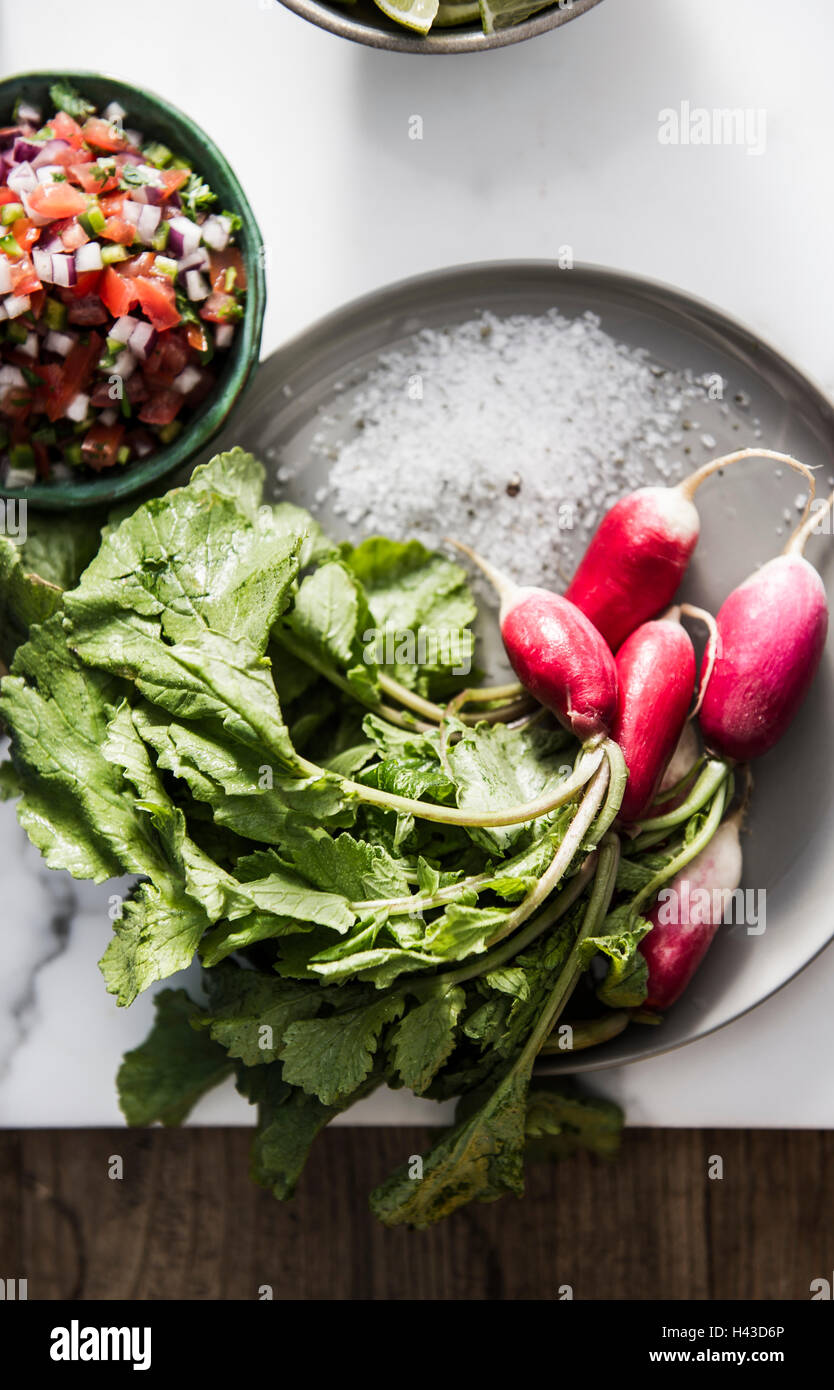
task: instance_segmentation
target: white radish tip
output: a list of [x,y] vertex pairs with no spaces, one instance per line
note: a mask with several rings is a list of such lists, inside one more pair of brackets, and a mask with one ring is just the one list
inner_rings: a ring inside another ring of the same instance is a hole
[[518,586],[477,553],[472,547],[451,537],[445,537],[444,541],[464,554],[478,567],[491,583],[501,601],[502,607],[513,600],[518,591]]
[[737,462],[752,458],[766,459],[787,465],[804,476],[809,488],[809,498],[803,519],[807,516],[815,494],[815,481],[812,469],[790,455],[772,450],[748,447],[717,458],[701,466],[677,484],[677,490],[691,501],[699,486],[714,473]]

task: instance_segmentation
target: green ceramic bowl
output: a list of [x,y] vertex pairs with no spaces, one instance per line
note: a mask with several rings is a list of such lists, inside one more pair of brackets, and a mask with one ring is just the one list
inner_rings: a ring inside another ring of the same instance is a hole
[[14,103],[20,95],[49,110],[49,85],[59,77],[68,80],[101,109],[116,99],[127,111],[127,125],[141,130],[148,138],[158,139],[190,161],[218,195],[218,207],[238,212],[244,224],[237,236],[246,267],[248,285],[243,316],[212,395],[197,409],[175,441],[146,458],[95,476],[0,492],[1,497],[25,500],[31,505],[56,510],[106,504],[152,488],[206,446],[223,425],[246,386],[259,357],[266,294],[262,252],[262,238],[249,203],[229,163],[211,139],[189,117],[161,97],[115,78],[86,71],[17,74],[0,81],[0,126],[10,123]]

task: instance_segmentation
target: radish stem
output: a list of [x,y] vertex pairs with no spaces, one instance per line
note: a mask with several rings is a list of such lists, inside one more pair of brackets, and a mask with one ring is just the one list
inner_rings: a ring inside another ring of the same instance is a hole
[[612,1039],[622,1033],[631,1021],[631,1013],[627,1010],[607,1010],[605,1014],[591,1020],[582,1020],[571,1025],[571,1048],[562,1047],[562,1039],[556,1040],[551,1037],[545,1042],[541,1049],[543,1055],[570,1051],[575,1052],[599,1045]]
[[599,843],[617,817],[622,801],[629,775],[624,756],[618,744],[613,739],[606,739],[603,744],[608,762],[610,779],[605,803],[598,819],[592,827],[592,837]]
[[420,985],[432,987],[427,992],[432,993],[439,989],[462,983],[495,970],[524,950],[546,930],[556,923],[581,897],[594,874],[598,860],[598,853],[594,852],[587,856],[579,870],[560,893],[556,895],[536,918],[504,944],[493,948],[475,961],[424,981],[420,981]]
[[729,801],[727,779],[720,785],[715,793],[706,819],[702,827],[684,847],[633,897],[629,906],[629,917],[632,922],[637,915],[643,903],[654,897],[663,884],[672,879],[704,849],[712,838],[721,822],[725,808]]
[[663,816],[650,818],[638,823],[641,834],[635,843],[639,846],[643,834],[655,831],[671,829],[689,819],[709,801],[727,777],[729,772],[729,764],[720,759],[708,759],[694,787],[685,800],[679,807]]
[[506,576],[496,569],[470,546],[453,538],[446,537],[445,542],[465,554],[482,572],[489,580],[502,603],[510,601],[518,591],[518,587]]
[[532,891],[502,925],[489,944],[493,946],[508,936],[531,915],[559,884],[575,855],[579,851],[603,800],[610,776],[607,758],[596,771],[552,861]]
[[580,957],[580,948],[584,940],[595,932],[606,916],[615,887],[619,860],[619,840],[613,835],[607,837],[601,846],[593,885],[581,926],[570,953],[548,1002],[521,1055],[528,1059],[531,1053],[537,1055],[544,1041],[551,1033],[585,970]]
[[714,473],[737,462],[750,458],[767,459],[785,464],[798,472],[802,473],[809,485],[809,497],[805,510],[804,516],[808,515],[815,493],[815,480],[811,469],[790,455],[770,450],[749,447],[720,457],[702,465],[677,485],[677,490],[690,501],[701,484]]
[[[462,706],[472,702],[490,703],[500,697],[500,692],[509,692],[514,697],[507,702],[477,714],[465,713],[457,715],[461,721],[469,724],[507,722],[526,712],[533,703],[532,698],[523,692],[523,687],[517,684],[493,688],[499,695],[481,693],[468,689],[460,692],[454,699]],[[378,677],[380,688],[387,694],[408,708],[438,724],[442,722],[445,712],[443,707],[411,690],[381,671]]]
[[605,755],[602,748],[581,754],[572,774],[558,783],[557,788],[532,801],[499,811],[472,811],[404,797],[374,788],[325,770],[299,756],[297,763],[300,775],[331,778],[337,781],[346,792],[355,795],[359,800],[402,815],[414,816],[436,823],[487,828],[521,824],[545,815],[572,800],[598,771]]

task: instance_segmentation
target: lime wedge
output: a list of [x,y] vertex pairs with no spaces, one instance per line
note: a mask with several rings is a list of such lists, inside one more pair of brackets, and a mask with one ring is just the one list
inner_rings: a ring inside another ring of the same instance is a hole
[[484,32],[490,34],[498,30],[510,27],[521,22],[540,10],[550,7],[552,0],[480,0],[480,10]]
[[434,27],[451,27],[468,23],[478,19],[480,15],[480,7],[479,0],[449,0],[445,3],[441,0],[434,23]]
[[429,32],[439,7],[439,0],[375,0],[376,5],[387,17],[412,30],[425,35]]

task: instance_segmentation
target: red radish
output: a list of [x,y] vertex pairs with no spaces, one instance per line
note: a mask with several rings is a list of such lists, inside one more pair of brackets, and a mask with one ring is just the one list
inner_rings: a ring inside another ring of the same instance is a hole
[[723,823],[701,853],[661,890],[654,908],[648,916],[652,929],[638,946],[648,965],[648,991],[644,1008],[664,1011],[679,998],[689,983],[707,951],[726,913],[728,896],[737,888],[741,880],[742,858],[739,835],[741,816],[740,811]]
[[501,601],[500,622],[503,641],[512,668],[524,686],[582,741],[609,734],[617,713],[617,675],[610,649],[585,615],[564,597],[542,588],[515,586],[466,545],[452,541],[483,570],[494,586]]
[[565,595],[588,616],[615,651],[638,625],[666,608],[673,598],[697,544],[701,522],[692,497],[703,481],[720,469],[747,458],[760,457],[785,463],[806,475],[813,498],[815,482],[809,469],[788,455],[767,450],[748,448],[709,462],[673,487],[662,486],[644,487],[617,501],[604,517],[588,546]]
[[694,692],[696,669],[695,654],[691,639],[679,622],[677,610],[671,610],[669,616],[642,624],[627,639],[617,653],[618,709],[612,735],[624,755],[629,775],[620,810],[620,818],[627,823],[637,820],[645,813],[657,794],[663,774],[673,754],[686,720]]
[[[797,714],[818,669],[828,629],[828,608],[824,585],[818,573],[802,554],[807,538],[821,518],[819,509],[805,520],[790,539],[782,554],[764,565],[728,596],[717,615],[717,640],[705,652],[705,687],[700,713],[700,723],[707,749],[729,760],[743,761],[763,755],[778,742]],[[715,659],[711,671],[706,666],[711,655]],[[825,505],[830,509],[834,496]]]

